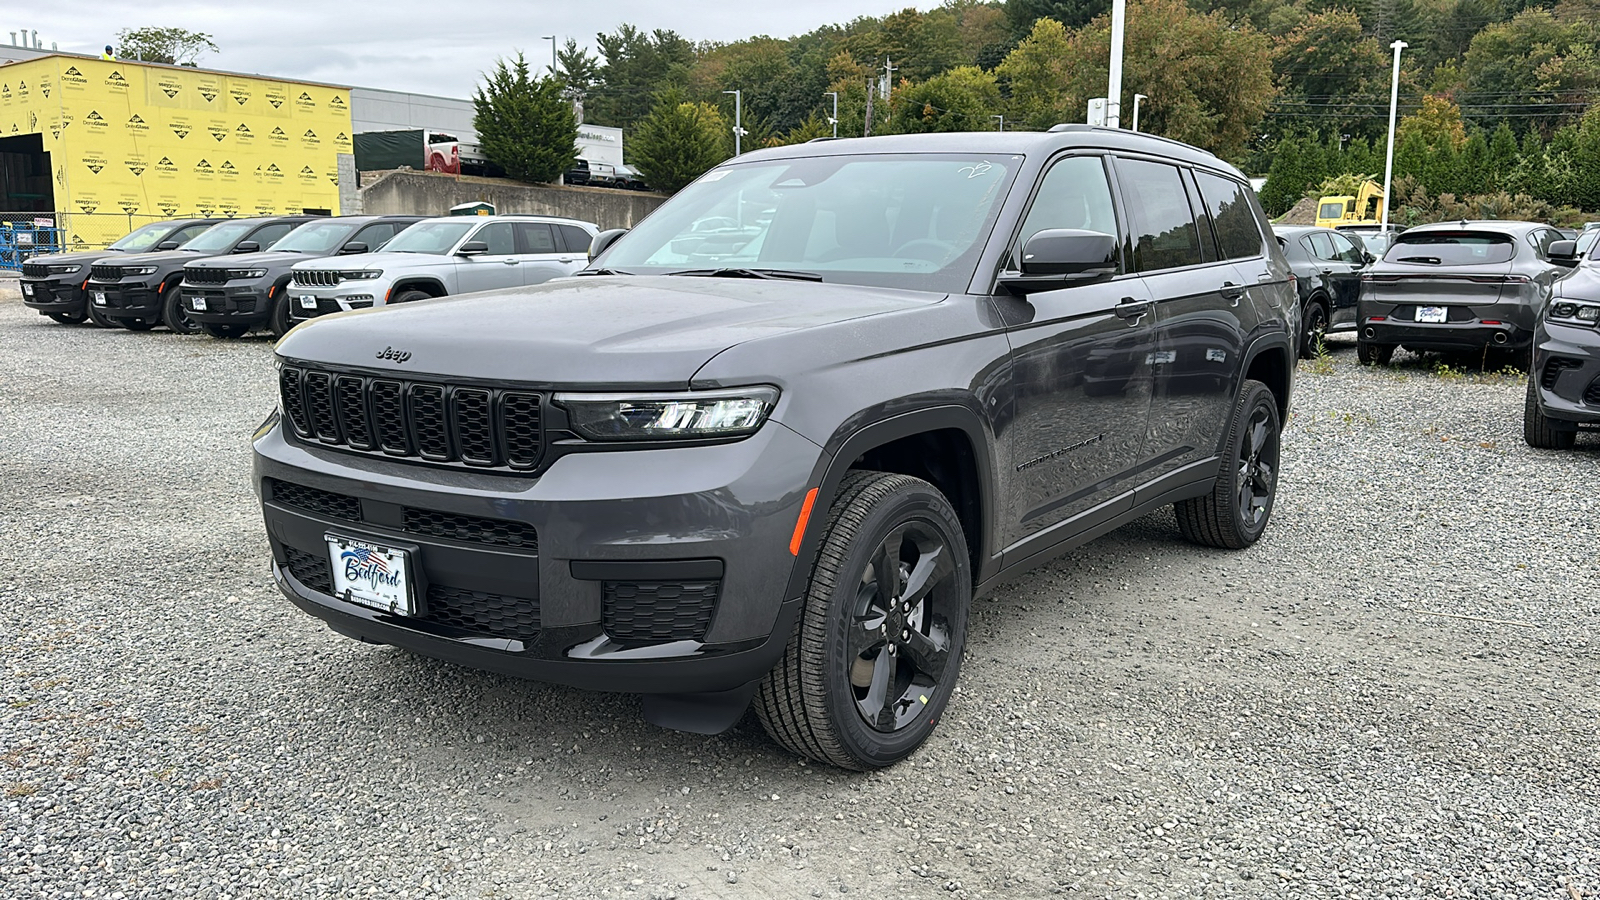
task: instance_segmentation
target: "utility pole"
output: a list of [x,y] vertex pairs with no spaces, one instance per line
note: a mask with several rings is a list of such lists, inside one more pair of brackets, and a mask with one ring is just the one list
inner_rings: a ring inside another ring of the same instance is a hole
[[871,136],[874,108],[874,84],[873,79],[868,78],[866,88],[866,102],[864,136]]
[[742,150],[741,140],[744,133],[742,127],[742,90],[728,90],[721,93],[735,95],[736,109],[733,131],[735,138],[735,156],[741,155]]
[[1132,131],[1139,132],[1139,126],[1140,104],[1143,99],[1148,99],[1147,95],[1136,93],[1134,96],[1134,102],[1132,124]]
[[838,138],[838,92],[826,92],[826,95],[832,96],[833,111],[832,115],[828,120],[832,127],[832,137]]
[[892,77],[897,68],[893,66],[890,58],[886,56],[884,68],[885,73],[882,79],[882,87],[880,91],[886,110],[886,122],[892,115],[892,108],[890,104],[892,93]]
[[1107,98],[1106,103],[1106,126],[1112,128],[1120,128],[1120,104],[1123,62],[1123,49],[1125,33],[1126,0],[1113,0],[1112,9],[1110,61]]
[[1405,41],[1397,40],[1389,45],[1393,50],[1393,66],[1385,174],[1383,189],[1383,205],[1380,223],[1380,232],[1386,232],[1389,223],[1390,203],[1390,192],[1392,177],[1398,92],[1398,81],[1401,51],[1409,45]]

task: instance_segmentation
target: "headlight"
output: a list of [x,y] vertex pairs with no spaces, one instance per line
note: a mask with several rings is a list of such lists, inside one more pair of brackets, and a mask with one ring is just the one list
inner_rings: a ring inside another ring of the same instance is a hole
[[265,277],[266,273],[266,269],[236,269],[227,271],[227,278],[231,280],[234,279],[255,279]]
[[1578,324],[1587,325],[1594,325],[1600,321],[1600,305],[1581,302],[1565,301],[1557,301],[1550,304],[1548,308],[1547,317],[1551,319],[1572,321]]
[[342,278],[348,280],[369,280],[378,278],[383,274],[382,270],[361,270],[359,271],[350,271],[341,273]]
[[81,265],[51,265],[47,267],[47,274],[52,275],[68,275],[76,273],[82,268]]
[[123,268],[122,273],[123,277],[132,276],[146,276],[155,274],[158,271],[156,267],[151,266],[149,267],[135,267]]
[[554,401],[567,410],[570,425],[580,435],[593,441],[632,441],[715,438],[742,436],[755,432],[769,415],[779,395],[776,388],[767,385],[716,391],[644,395],[556,394]]

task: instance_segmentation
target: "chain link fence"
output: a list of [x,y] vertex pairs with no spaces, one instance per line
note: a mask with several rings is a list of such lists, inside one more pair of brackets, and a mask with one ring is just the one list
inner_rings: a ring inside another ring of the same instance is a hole
[[51,253],[103,249],[140,226],[167,218],[161,215],[112,213],[55,212],[0,212],[0,270],[19,270],[24,260],[33,256]]

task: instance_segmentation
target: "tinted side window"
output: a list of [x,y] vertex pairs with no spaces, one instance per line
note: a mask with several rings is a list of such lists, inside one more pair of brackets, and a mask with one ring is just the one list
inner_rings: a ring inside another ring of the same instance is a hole
[[558,252],[550,225],[543,223],[534,223],[520,222],[514,224],[520,238],[521,248],[519,252],[533,254]]
[[167,238],[167,240],[176,241],[181,244],[187,242],[211,227],[209,224],[195,224],[182,229],[173,235]]
[[1040,230],[1065,228],[1087,230],[1117,236],[1118,232],[1115,210],[1102,158],[1097,156],[1068,157],[1053,165],[1045,175],[1013,248],[1013,262],[1007,262],[1007,268],[1012,268],[1023,244]]
[[266,249],[296,227],[297,223],[280,223],[266,226],[254,232],[246,239],[257,242],[262,249]]
[[1218,242],[1224,259],[1234,259],[1258,256],[1262,254],[1262,236],[1253,211],[1250,207],[1245,186],[1235,181],[1204,173],[1196,173],[1201,192],[1216,229]]
[[368,226],[359,231],[350,240],[354,242],[365,243],[370,250],[374,250],[392,237],[395,232],[395,225],[391,223],[380,223]]
[[587,253],[593,239],[588,232],[575,226],[567,225],[555,225],[555,229],[560,237],[565,251],[576,253]]
[[1326,232],[1313,232],[1305,238],[1310,245],[1313,257],[1320,260],[1334,260],[1334,251]]
[[1342,262],[1358,265],[1364,264],[1362,249],[1345,236],[1336,233],[1329,236],[1333,247],[1333,258]]
[[482,242],[486,244],[488,248],[486,252],[491,255],[511,255],[516,253],[515,242],[511,223],[500,222],[487,225],[474,234],[469,240]]
[[1118,160],[1119,181],[1123,184],[1133,228],[1135,269],[1144,272],[1198,264],[1202,262],[1198,230],[1177,168],[1169,165],[1135,160]]

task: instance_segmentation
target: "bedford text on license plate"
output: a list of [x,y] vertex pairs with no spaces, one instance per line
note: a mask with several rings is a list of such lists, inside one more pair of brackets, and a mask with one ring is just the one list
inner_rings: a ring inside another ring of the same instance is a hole
[[1424,306],[1417,309],[1415,320],[1420,323],[1443,323],[1447,321],[1448,311],[1446,307]]
[[409,559],[406,551],[327,533],[325,537],[329,550],[334,595],[345,600],[400,615],[411,615],[414,611],[409,574]]

